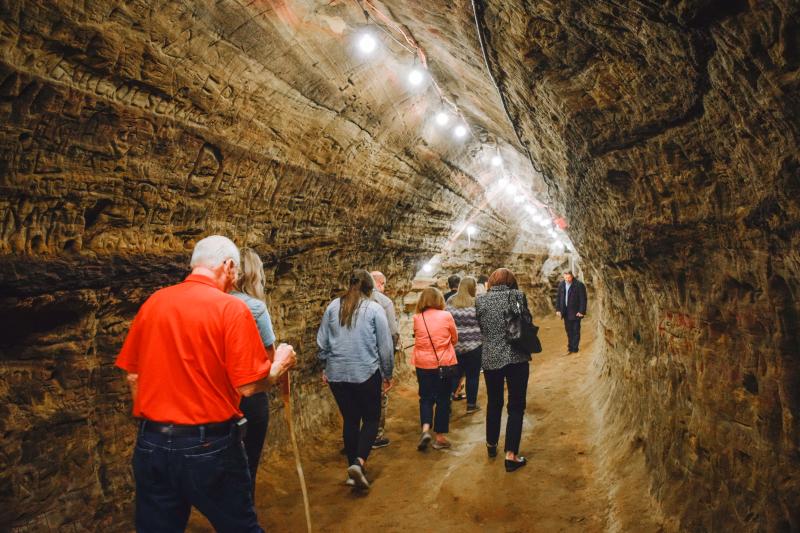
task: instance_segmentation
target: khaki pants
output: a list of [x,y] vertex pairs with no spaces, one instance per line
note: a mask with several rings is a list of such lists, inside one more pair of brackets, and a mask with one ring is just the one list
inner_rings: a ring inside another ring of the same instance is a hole
[[384,438],[385,434],[385,425],[387,413],[388,401],[388,394],[381,392],[381,400],[380,419],[379,423],[377,439]]

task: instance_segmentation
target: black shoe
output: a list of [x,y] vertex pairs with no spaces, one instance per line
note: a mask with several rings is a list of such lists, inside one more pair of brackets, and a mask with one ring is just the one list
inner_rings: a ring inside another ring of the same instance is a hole
[[505,468],[507,472],[512,472],[520,468],[521,468],[527,464],[527,459],[523,457],[518,456],[516,460],[511,460],[505,459]]
[[388,446],[390,444],[390,440],[389,439],[384,437],[379,437],[381,438],[376,438],[372,446],[373,449],[376,449]]
[[493,458],[497,456],[497,445],[491,445],[487,444],[487,453],[489,458]]
[[480,406],[476,405],[467,404],[466,411],[467,414],[471,414],[476,412],[480,410]]

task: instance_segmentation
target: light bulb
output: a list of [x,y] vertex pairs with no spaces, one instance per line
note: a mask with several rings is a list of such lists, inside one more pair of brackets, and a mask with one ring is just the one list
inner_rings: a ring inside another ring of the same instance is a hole
[[358,40],[358,46],[361,52],[367,54],[371,54],[377,47],[377,42],[375,38],[370,34],[365,34]]
[[501,178],[497,183],[500,188],[505,188],[508,184],[508,179],[506,178]]
[[524,197],[522,196],[515,196],[513,200],[514,200],[514,203],[519,204],[523,202],[524,201]]
[[534,216],[536,215],[536,211],[534,206],[530,204],[528,204],[524,206],[525,211],[526,211],[529,215]]
[[542,218],[538,223],[540,226],[545,227],[549,226],[550,222],[547,218]]
[[443,111],[436,114],[435,119],[436,122],[438,126],[444,126],[449,123],[450,117],[448,113]]
[[424,76],[422,71],[417,68],[413,68],[410,72],[408,76],[409,83],[413,86],[417,86],[421,84],[423,80]]
[[509,183],[505,188],[506,192],[513,195],[514,194],[517,192],[517,188],[513,183]]
[[467,233],[470,237],[476,234],[477,233],[477,229],[475,226],[471,225],[469,225],[466,229]]
[[494,155],[491,160],[491,164],[494,166],[500,166],[502,163],[502,158],[498,155]]
[[427,273],[429,273],[433,271],[433,268],[431,264],[427,263],[423,266],[422,270]]
[[462,138],[466,136],[467,134],[467,129],[464,125],[459,125],[455,127],[454,132],[454,136],[458,138]]

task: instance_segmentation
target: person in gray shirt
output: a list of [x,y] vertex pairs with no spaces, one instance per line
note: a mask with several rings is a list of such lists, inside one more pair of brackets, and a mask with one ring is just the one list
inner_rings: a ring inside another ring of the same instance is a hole
[[349,278],[349,288],[343,296],[332,301],[324,313],[317,336],[318,356],[324,365],[323,378],[329,385],[343,418],[343,439],[348,462],[347,474],[351,484],[362,489],[369,489],[369,482],[366,476],[365,465],[378,431],[381,389],[386,392],[391,388],[394,363],[393,344],[386,315],[380,305],[370,300],[374,284],[373,279],[367,271],[358,269],[353,271]]
[[[384,294],[386,279],[385,275],[379,271],[374,271],[370,273],[375,285],[370,299],[381,305],[386,314],[395,352],[399,344],[399,332],[393,301]],[[388,405],[388,394],[384,393],[381,396],[381,412],[378,433],[372,449],[388,446],[390,443],[389,439],[385,436],[385,428]]]

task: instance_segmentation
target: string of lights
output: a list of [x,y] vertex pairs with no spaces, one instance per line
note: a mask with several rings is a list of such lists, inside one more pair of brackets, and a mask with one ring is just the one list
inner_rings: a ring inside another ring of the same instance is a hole
[[[433,121],[440,130],[452,125],[451,134],[456,140],[464,140],[472,132],[469,122],[455,103],[450,100],[431,74],[429,69],[425,52],[412,36],[407,33],[400,24],[393,21],[369,0],[353,0],[365,16],[369,27],[375,27],[384,33],[403,49],[413,55],[413,62],[407,74],[407,82],[411,88],[421,89],[426,81],[434,88],[443,106],[433,117]],[[498,146],[496,152],[490,159],[491,166],[497,168],[501,176],[492,187],[495,193],[506,192],[514,203],[519,205],[532,222],[545,229],[553,240],[551,244],[558,252],[563,251],[567,247],[555,229],[559,226],[553,223],[554,217],[549,207],[538,200],[530,198],[526,191],[515,183],[513,178],[506,177],[505,165]],[[381,45],[376,35],[368,29],[361,29],[356,36],[356,42],[359,52],[365,56],[372,56]],[[468,221],[455,235],[466,234],[469,246],[478,232],[478,228]],[[438,259],[434,257],[423,265],[422,271],[429,274],[435,270]]]

